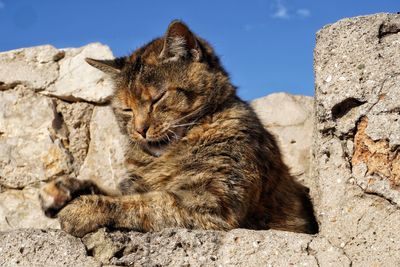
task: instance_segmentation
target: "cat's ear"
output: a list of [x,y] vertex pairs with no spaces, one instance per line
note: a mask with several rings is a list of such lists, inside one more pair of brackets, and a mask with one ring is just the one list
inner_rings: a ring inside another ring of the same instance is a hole
[[169,61],[175,61],[179,59],[184,58],[190,57],[193,61],[200,61],[202,58],[202,52],[197,39],[195,35],[191,31],[186,24],[178,20],[173,20],[170,24],[164,37],[164,44],[160,57],[168,60]]
[[98,69],[111,76],[115,76],[118,75],[125,64],[125,59],[123,58],[118,58],[110,60],[100,60],[89,58],[85,58],[85,61],[92,66]]

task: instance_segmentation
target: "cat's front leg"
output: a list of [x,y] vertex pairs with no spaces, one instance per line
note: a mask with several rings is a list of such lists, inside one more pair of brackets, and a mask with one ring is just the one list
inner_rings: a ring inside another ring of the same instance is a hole
[[47,183],[41,187],[39,194],[39,199],[43,210],[46,216],[53,218],[56,217],[57,213],[71,201],[75,198],[81,195],[92,194],[96,194],[109,195],[114,196],[120,194],[115,191],[107,190],[103,189],[93,182],[89,180],[80,180],[73,178],[65,177],[61,177]]
[[102,227],[113,225],[113,219],[115,211],[112,198],[99,195],[84,195],[86,196],[81,196],[75,199],[63,208],[58,214],[58,218],[60,222],[61,229],[77,237],[81,237]]
[[199,194],[194,195],[189,192],[174,193],[165,191],[155,191],[146,193],[114,197],[95,195],[89,195],[81,196],[72,201],[59,212],[58,217],[63,230],[77,237],[81,237],[102,227],[108,227],[144,231],[159,231],[165,228],[180,227],[199,229],[228,230],[239,226],[238,214],[228,207],[222,210],[218,208],[216,209],[206,203],[193,202],[193,197],[199,197]]

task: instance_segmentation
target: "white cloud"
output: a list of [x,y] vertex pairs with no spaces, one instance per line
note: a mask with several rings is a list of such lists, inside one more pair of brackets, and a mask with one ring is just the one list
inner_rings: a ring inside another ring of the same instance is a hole
[[274,4],[272,6],[274,13],[270,16],[273,18],[279,19],[283,19],[302,18],[307,18],[311,16],[311,12],[309,9],[305,8],[300,8],[296,10],[290,10],[290,8],[286,6],[283,0],[274,0]]
[[296,12],[298,16],[299,15],[300,17],[307,18],[305,17],[310,17],[311,13],[309,9],[301,8],[302,9],[298,9]]
[[279,0],[277,0],[276,3],[276,9],[272,16],[274,18],[282,19],[286,19],[290,18],[288,11],[288,10],[284,4]]

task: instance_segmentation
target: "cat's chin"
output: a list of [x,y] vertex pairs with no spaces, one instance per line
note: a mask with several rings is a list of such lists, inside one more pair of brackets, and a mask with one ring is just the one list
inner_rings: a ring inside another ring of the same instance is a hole
[[167,149],[170,144],[178,140],[180,136],[176,134],[174,134],[174,136],[165,135],[164,137],[154,140],[147,140],[143,142],[142,143],[142,148],[150,154],[156,157],[158,157],[162,155]]
[[164,154],[166,149],[167,149],[168,144],[166,145],[153,145],[147,144],[143,147],[144,149],[144,150],[153,156],[158,157],[159,157],[163,154]]
[[171,144],[172,141],[170,137],[165,137],[157,140],[151,140],[145,141],[142,143],[142,147],[149,153],[154,156],[158,157],[162,155],[170,144]]
[[173,143],[181,139],[184,134],[185,130],[185,128],[184,127],[180,127],[173,132],[171,131],[167,131],[169,132],[160,138],[154,139],[147,140],[149,139],[143,139],[138,142],[141,148],[148,153],[156,157],[160,157],[163,153],[164,154],[168,147]]

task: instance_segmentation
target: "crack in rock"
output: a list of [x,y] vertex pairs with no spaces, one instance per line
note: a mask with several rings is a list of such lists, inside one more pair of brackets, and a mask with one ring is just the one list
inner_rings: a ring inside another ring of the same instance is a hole
[[378,38],[381,39],[388,36],[389,35],[396,34],[400,32],[400,23],[384,22],[379,27]]

